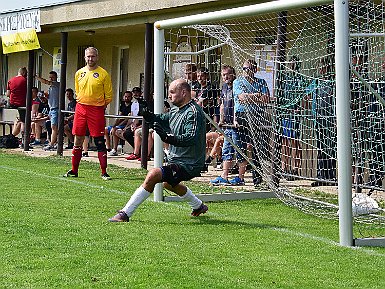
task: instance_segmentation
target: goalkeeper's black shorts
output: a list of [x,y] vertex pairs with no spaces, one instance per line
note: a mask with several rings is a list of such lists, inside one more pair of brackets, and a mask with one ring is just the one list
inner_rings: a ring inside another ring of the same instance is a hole
[[171,163],[160,168],[162,172],[162,180],[163,182],[167,182],[169,184],[173,187],[180,183],[180,182],[189,180],[193,178],[183,167],[178,164]]

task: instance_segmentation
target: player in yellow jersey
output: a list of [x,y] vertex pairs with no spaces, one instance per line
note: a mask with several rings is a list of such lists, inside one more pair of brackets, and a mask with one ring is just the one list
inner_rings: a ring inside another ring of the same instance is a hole
[[105,123],[104,112],[106,107],[112,100],[112,85],[110,76],[103,68],[98,65],[98,50],[93,47],[88,47],[85,51],[85,56],[86,66],[78,70],[75,75],[76,107],[72,132],[74,136],[74,146],[72,152],[72,169],[67,172],[63,177],[78,177],[78,169],[82,154],[82,144],[85,137],[87,126],[91,137],[92,135],[97,148],[99,161],[103,179],[107,180],[111,179],[107,172],[107,152],[105,144],[104,133]]

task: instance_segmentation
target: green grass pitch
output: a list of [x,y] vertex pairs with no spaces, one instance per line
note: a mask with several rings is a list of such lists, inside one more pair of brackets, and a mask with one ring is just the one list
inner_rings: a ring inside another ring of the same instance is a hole
[[77,180],[60,177],[70,168],[70,158],[35,158],[0,151],[0,177],[1,181],[0,198],[0,288],[214,288],[385,288],[385,248],[347,248],[338,245],[338,222],[308,215],[286,206],[276,199],[208,203],[209,213],[197,218],[190,217],[190,208],[185,203],[167,203],[147,201],[139,208],[129,223],[108,223],[108,219],[127,202],[128,198],[144,179],[145,171],[109,166],[109,172],[113,179],[107,182],[101,179],[98,164],[82,162]]

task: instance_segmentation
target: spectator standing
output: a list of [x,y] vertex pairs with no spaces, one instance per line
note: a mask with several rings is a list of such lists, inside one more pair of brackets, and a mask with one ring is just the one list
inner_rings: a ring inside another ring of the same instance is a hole
[[[369,127],[366,122],[367,115],[366,102],[368,102],[367,96],[369,93],[368,88],[359,80],[355,74],[351,70],[350,88],[351,98],[352,124],[353,146],[354,155],[352,159],[354,176],[355,187],[357,193],[363,191],[359,185],[363,185],[364,177],[363,167],[365,167],[366,163],[365,151],[369,149],[368,135]],[[363,63],[364,57],[360,52],[353,48],[351,62],[352,68],[366,80],[368,80],[368,75],[367,71],[364,67]],[[325,185],[328,183],[322,183]]]
[[[18,69],[18,74],[10,79],[7,84],[6,96],[9,98],[9,107],[18,109],[19,116],[19,120],[17,120],[21,122],[21,131],[24,132],[25,117],[26,113],[25,106],[26,106],[27,84],[27,71],[26,66]],[[20,130],[17,131],[16,126],[14,126],[13,135],[16,136],[20,133]]]
[[54,150],[57,141],[58,125],[59,98],[59,91],[60,85],[57,79],[57,75],[56,71],[51,71],[49,74],[49,78],[48,80],[37,75],[34,77],[39,81],[49,86],[48,92],[46,92],[50,109],[49,115],[51,123],[51,128],[52,130],[50,142],[47,146],[44,147],[44,150]]
[[[236,140],[232,138],[235,137],[236,131],[231,127],[234,123],[234,108],[233,87],[233,83],[236,77],[235,69],[231,66],[227,65],[223,65],[221,70],[221,74],[223,83],[221,92],[220,97],[220,117],[218,125],[221,127],[224,127],[224,132],[226,136],[234,140]],[[207,167],[211,162],[215,156],[221,156],[221,162],[224,161],[228,162],[233,159],[234,150],[229,142],[225,140],[224,136],[218,135],[218,137],[215,141],[213,148],[210,153],[206,160],[205,165],[207,170]],[[227,180],[229,170],[226,166],[230,164],[223,163],[223,171],[222,173],[223,179]],[[222,152],[222,145],[226,152],[226,157]],[[227,152],[228,148],[232,153]]]
[[312,112],[315,122],[315,127],[317,142],[317,179],[320,179],[311,184],[313,187],[333,184],[326,181],[336,181],[336,140],[335,93],[334,88],[335,84],[332,78],[331,65],[328,58],[325,57],[320,59],[319,66],[319,78],[314,79],[310,85],[308,86],[306,94],[312,99]]
[[[228,178],[229,173],[232,166],[235,154],[235,149],[232,145],[227,139],[228,138],[230,139],[240,148],[245,145],[241,143],[240,135],[238,132],[238,128],[234,127],[234,104],[233,87],[233,83],[236,78],[236,73],[234,68],[227,65],[223,65],[221,74],[223,82],[221,94],[220,99],[221,102],[220,107],[220,117],[219,126],[224,127],[224,134],[227,138],[224,138],[223,148],[222,151],[223,169],[222,174],[213,180],[210,181],[211,184],[216,185],[230,185]],[[236,159],[241,159],[240,155]],[[206,159],[206,164],[208,161]]]
[[198,92],[200,88],[200,85],[197,79],[197,68],[196,64],[192,63],[187,63],[184,68],[185,80],[190,84],[192,92],[192,98],[195,98],[197,94],[197,90]]
[[63,177],[78,177],[78,170],[82,154],[82,146],[86,133],[87,126],[91,135],[94,139],[95,144],[97,148],[99,161],[101,170],[101,175],[103,180],[107,180],[111,179],[107,172],[107,152],[105,144],[104,133],[105,123],[104,112],[106,107],[112,100],[112,83],[108,72],[98,65],[99,56],[98,51],[95,47],[88,47],[85,51],[85,56],[86,66],[78,70],[75,75],[75,88],[77,103],[75,111],[74,121],[72,133],[74,134],[74,146],[72,152],[72,169],[67,172]]
[[[216,108],[218,105],[218,92],[215,86],[211,82],[209,78],[209,72],[207,68],[201,67],[198,71],[197,76],[200,87],[197,93],[196,100],[198,104],[202,107],[204,112],[213,120],[218,123],[219,119],[217,118],[219,117],[216,112]],[[209,132],[211,129],[211,123],[206,118],[206,132]]]
[[301,103],[304,91],[307,86],[305,80],[299,72],[301,64],[299,58],[296,56],[292,56],[289,61],[289,66],[287,70],[282,72],[282,98],[278,98],[282,119],[282,169],[284,173],[290,175],[286,177],[288,181],[293,181],[295,176],[299,176],[299,170],[301,163],[300,132],[300,118],[299,116]]
[[[257,65],[254,60],[248,59],[242,64],[243,75],[234,80],[233,86],[234,102],[234,113],[235,115],[234,124],[237,129],[238,137],[238,146],[246,156],[248,144],[252,143],[251,133],[254,136],[255,142],[252,147],[253,151],[253,161],[256,168],[260,168],[260,163],[259,154],[265,152],[268,146],[265,141],[265,137],[262,131],[262,127],[266,120],[266,115],[265,106],[270,100],[270,95],[266,80],[255,77],[257,70]],[[247,161],[239,154],[237,158],[239,169],[239,175],[230,181],[231,185],[244,185],[244,176],[246,171]],[[261,174],[258,171],[252,170],[254,186],[256,186],[262,182]]]
[[[371,155],[369,162],[369,166],[370,170],[369,175],[369,185],[374,187],[381,188],[384,175],[385,155],[385,126],[384,122],[385,118],[385,110],[383,105],[382,105],[373,93],[368,94],[369,98],[368,113],[370,125],[369,130],[369,143],[370,150],[368,150]],[[385,57],[383,57],[381,66],[382,72],[381,76],[374,81],[373,87],[378,94],[385,100]],[[374,188],[370,188],[370,192],[374,192]]]
[[127,203],[115,216],[108,220],[112,222],[128,222],[130,218],[141,203],[147,199],[153,191],[156,184],[163,181],[165,188],[175,193],[184,200],[188,202],[192,209],[191,216],[198,216],[205,213],[208,209],[206,205],[192,193],[192,191],[180,182],[189,180],[199,175],[204,164],[205,146],[205,125],[203,111],[191,98],[191,86],[183,79],[174,80],[174,81],[170,84],[169,91],[169,97],[173,106],[169,112],[155,115],[147,110],[142,113],[144,119],[153,125],[156,132],[164,142],[170,144],[169,149],[168,164],[161,167],[150,170],[141,186],[136,190]]

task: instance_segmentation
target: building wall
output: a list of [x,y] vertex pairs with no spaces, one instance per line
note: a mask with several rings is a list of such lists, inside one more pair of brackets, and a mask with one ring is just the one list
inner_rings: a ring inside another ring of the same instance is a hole
[[[78,54],[78,47],[91,44],[98,48],[100,53],[100,65],[111,74],[114,88],[114,102],[109,106],[110,113],[116,112],[119,95],[117,95],[117,87],[119,76],[118,72],[119,66],[118,52],[121,47],[129,47],[128,89],[140,85],[140,75],[144,69],[144,51],[145,23],[152,23],[158,20],[165,19],[228,8],[245,4],[253,4],[266,1],[202,0],[167,1],[119,0],[90,0],[55,6],[41,8],[41,23],[42,31],[37,34],[42,50],[42,77],[48,78],[48,74],[52,69],[52,56],[54,47],[61,47],[61,32],[68,32],[68,46],[66,86],[74,88],[74,74],[77,70]],[[8,55],[9,68],[7,73],[8,79],[16,74],[19,67],[28,65],[28,52],[21,52]],[[88,35],[87,30],[95,30],[95,35]],[[46,90],[47,86],[42,83],[41,88]]]
[[130,15],[135,14],[157,15],[160,19],[169,12],[166,10],[174,9],[171,13],[179,12],[185,15],[187,11],[196,10],[194,13],[200,13],[204,11],[213,11],[218,10],[218,7],[230,7],[239,6],[243,3],[255,4],[268,1],[255,0],[251,1],[240,0],[236,1],[232,0],[176,0],[168,1],[162,0],[158,1],[136,0],[90,0],[43,8],[41,11],[42,19],[42,25],[63,24],[63,23],[72,24],[78,21],[89,21],[93,19],[99,19],[109,17],[114,17],[115,19],[120,16],[124,18]]
[[8,58],[8,74],[9,78],[14,76],[17,75],[19,67],[27,67],[28,65],[28,53],[15,53],[17,54],[9,55]]

